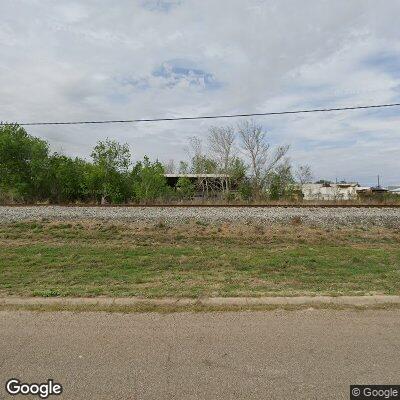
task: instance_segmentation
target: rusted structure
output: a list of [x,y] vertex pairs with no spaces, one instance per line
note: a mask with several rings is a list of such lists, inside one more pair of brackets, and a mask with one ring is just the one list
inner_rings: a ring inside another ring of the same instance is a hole
[[233,188],[230,187],[229,175],[223,174],[164,174],[165,177],[169,186],[175,188],[180,178],[186,178],[192,182],[195,186],[196,190],[195,197],[214,197],[220,194],[228,191]]

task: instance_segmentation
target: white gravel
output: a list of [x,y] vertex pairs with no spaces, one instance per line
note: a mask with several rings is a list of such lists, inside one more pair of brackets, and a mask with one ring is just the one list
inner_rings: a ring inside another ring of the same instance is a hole
[[223,207],[197,208],[171,207],[154,207],[150,208],[142,207],[79,207],[45,206],[13,207],[1,206],[0,211],[0,223],[18,221],[40,220],[44,219],[51,220],[110,220],[131,222],[138,221],[145,221],[149,222],[163,221],[170,224],[184,223],[190,220],[209,222],[227,222],[290,223],[299,218],[303,224],[325,226],[342,225],[368,225],[400,227],[400,208],[298,208],[294,207],[286,208],[247,208],[237,207],[233,208]]

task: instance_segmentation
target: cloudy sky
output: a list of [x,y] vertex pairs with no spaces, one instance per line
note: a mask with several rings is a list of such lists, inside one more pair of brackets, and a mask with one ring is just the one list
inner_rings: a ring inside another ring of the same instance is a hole
[[[400,0],[350,0],[195,0],[0,0],[0,120],[21,122],[145,118],[279,111],[321,107],[335,107],[400,102]],[[290,156],[294,163],[310,163],[317,178],[356,180],[365,184],[373,184],[380,173],[384,184],[400,184],[400,108],[383,110],[342,112],[258,118],[268,132],[272,144],[291,144]],[[97,140],[111,137],[130,144],[135,160],[146,154],[163,160],[184,158],[187,138],[193,135],[206,136],[209,125],[233,124],[233,120],[216,120],[115,125],[29,127],[28,132],[49,140],[53,150],[86,157]]]

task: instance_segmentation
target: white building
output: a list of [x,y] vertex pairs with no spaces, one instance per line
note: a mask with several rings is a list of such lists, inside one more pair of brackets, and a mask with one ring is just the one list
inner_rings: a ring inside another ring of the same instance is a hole
[[345,200],[353,200],[357,198],[359,189],[365,190],[356,183],[308,183],[302,185],[302,192],[305,200],[326,200],[330,201]]
[[400,195],[400,186],[389,186],[388,189],[389,193],[397,194]]

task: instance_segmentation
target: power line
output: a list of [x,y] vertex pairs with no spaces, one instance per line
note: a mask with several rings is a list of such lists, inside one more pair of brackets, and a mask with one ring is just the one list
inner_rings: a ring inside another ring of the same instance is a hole
[[[216,119],[264,116],[269,116],[295,114],[312,113],[326,112],[343,111],[363,109],[386,108],[400,106],[400,103],[392,103],[390,104],[369,105],[363,106],[355,106],[335,108],[313,109],[273,112],[253,113],[235,114],[219,115],[197,116],[163,118],[143,119],[119,120],[88,121],[78,121],[56,122],[35,122],[19,123],[17,124],[23,126],[54,125],[74,125],[97,124],[133,123],[148,122],[178,121],[189,120]],[[0,122],[0,126],[8,124]]]

